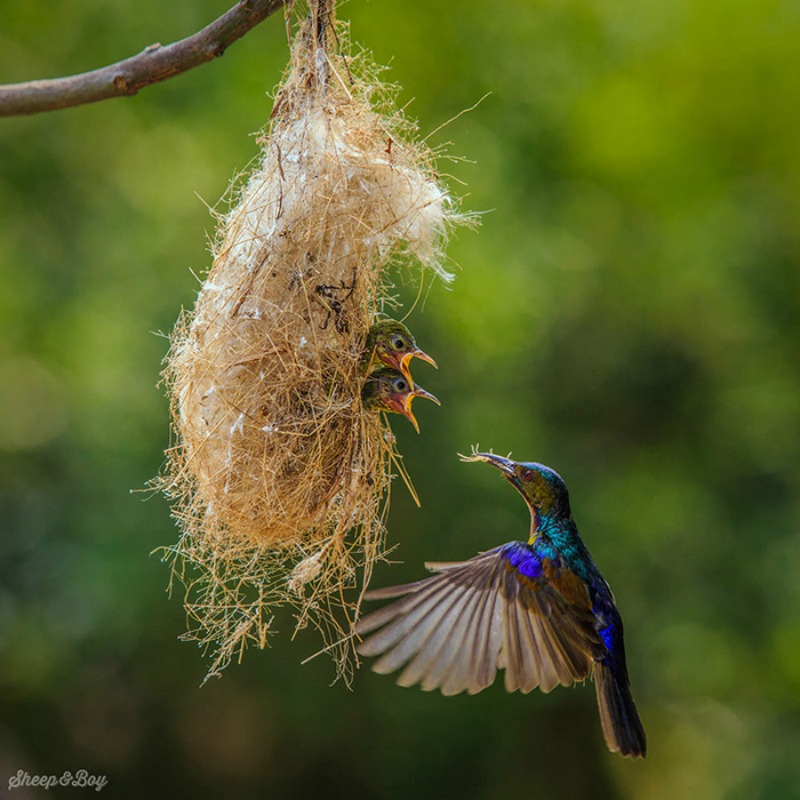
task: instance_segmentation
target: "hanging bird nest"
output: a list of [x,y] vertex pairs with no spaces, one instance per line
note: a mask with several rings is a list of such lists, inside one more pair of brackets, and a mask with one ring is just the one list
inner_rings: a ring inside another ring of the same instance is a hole
[[342,588],[365,587],[383,545],[385,506],[393,463],[399,465],[391,433],[379,414],[362,409],[362,352],[368,330],[387,302],[390,265],[417,263],[450,280],[442,265],[446,231],[459,216],[433,169],[433,154],[424,144],[413,141],[413,127],[402,115],[385,113],[386,90],[365,55],[343,56],[347,30],[335,23],[327,3],[317,1],[295,37],[289,70],[278,90],[268,132],[260,137],[261,153],[250,176],[232,196],[230,211],[219,217],[213,263],[192,311],[183,313],[174,330],[164,372],[170,395],[175,445],[168,450],[166,473],[158,482],[171,501],[182,536],[166,553],[185,588],[189,637],[213,653],[209,674],[216,674],[250,643],[265,647],[274,608],[287,603],[296,607],[298,627],[311,622],[321,630],[343,675],[349,670],[350,637],[358,603],[343,600]]

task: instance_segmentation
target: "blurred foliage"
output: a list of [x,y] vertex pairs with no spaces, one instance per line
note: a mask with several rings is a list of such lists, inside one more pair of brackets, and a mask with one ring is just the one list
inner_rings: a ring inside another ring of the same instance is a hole
[[[450,251],[461,268],[452,292],[434,283],[410,321],[419,341],[441,364],[438,374],[418,366],[420,381],[442,399],[444,408],[420,407],[421,437],[399,419],[394,426],[424,505],[418,511],[398,483],[393,493],[390,532],[399,564],[378,569],[375,586],[421,577],[423,560],[454,560],[526,534],[526,510],[494,473],[456,460],[472,443],[553,465],[571,485],[575,517],[625,616],[632,684],[650,737],[648,761],[632,764],[605,752],[590,688],[508,696],[498,684],[475,698],[445,698],[397,688],[390,679],[361,669],[352,692],[337,683],[326,657],[299,664],[319,646],[311,631],[290,640],[291,619],[279,616],[273,645],[200,690],[205,665],[195,649],[176,640],[184,624],[179,596],[165,597],[166,569],[150,551],[177,538],[162,498],[129,493],[157,473],[168,438],[166,402],[156,384],[168,332],[182,305],[193,303],[212,225],[207,210],[257,151],[251,133],[264,125],[287,55],[283,21],[269,19],[215,62],[130,98],[0,124],[0,786],[19,769],[46,775],[82,768],[107,776],[112,797],[615,798],[800,798],[800,235],[800,5],[789,0],[639,2],[600,0],[519,0],[409,3],[353,0],[342,8],[354,36],[386,64],[424,134],[492,92],[479,107],[435,133],[430,141],[468,159],[442,163],[468,209],[486,211],[479,233],[460,232]],[[225,2],[29,2],[0,4],[0,82],[82,72],[195,31],[226,9]]]

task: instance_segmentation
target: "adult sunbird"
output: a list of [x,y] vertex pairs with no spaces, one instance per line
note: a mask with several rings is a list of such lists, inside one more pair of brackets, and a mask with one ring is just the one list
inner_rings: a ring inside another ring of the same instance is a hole
[[418,347],[412,334],[402,323],[391,319],[377,321],[370,329],[368,333],[362,357],[362,368],[365,373],[376,360],[386,366],[400,371],[408,381],[414,384],[410,372],[409,363],[414,356],[438,368],[435,360]]
[[493,683],[497,669],[505,669],[505,689],[527,693],[538,686],[544,692],[593,677],[603,734],[610,750],[631,757],[645,757],[646,736],[630,690],[623,640],[623,625],[611,591],[581,539],[571,513],[567,487],[556,471],[535,462],[520,463],[489,453],[476,453],[462,460],[486,462],[496,467],[524,498],[532,516],[529,542],[510,542],[463,562],[426,564],[436,574],[418,582],[367,592],[366,599],[400,599],[363,618],[356,627],[357,634],[371,634],[357,649],[364,656],[379,656],[372,669],[386,674],[406,665],[397,682],[406,687],[420,682],[424,690],[440,689],[444,695],[479,692]]
[[411,409],[413,398],[422,397],[441,405],[439,400],[433,395],[415,384],[398,370],[393,368],[382,367],[377,369],[369,375],[362,390],[362,402],[365,409],[370,410],[380,410],[390,413],[396,413],[406,417],[411,423],[419,434],[419,425]]

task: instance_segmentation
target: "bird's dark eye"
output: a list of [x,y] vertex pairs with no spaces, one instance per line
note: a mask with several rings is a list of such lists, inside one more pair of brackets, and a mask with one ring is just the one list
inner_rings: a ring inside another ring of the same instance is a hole
[[395,379],[394,385],[395,391],[400,392],[404,392],[409,388],[405,380],[401,378]]
[[522,471],[522,477],[524,481],[529,482],[533,479],[534,472],[531,468],[527,468]]
[[400,351],[406,349],[406,344],[404,339],[400,336],[396,336],[392,338],[392,345],[395,350]]

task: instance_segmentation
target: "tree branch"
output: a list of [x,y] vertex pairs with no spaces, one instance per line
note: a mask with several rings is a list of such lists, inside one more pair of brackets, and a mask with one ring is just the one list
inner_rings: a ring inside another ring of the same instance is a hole
[[194,35],[166,46],[154,43],[137,55],[111,65],[89,72],[67,77],[0,86],[0,117],[40,113],[137,93],[141,88],[166,79],[200,65],[222,55],[227,47],[284,5],[284,0],[240,0],[236,5],[212,23]]

